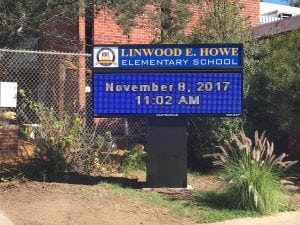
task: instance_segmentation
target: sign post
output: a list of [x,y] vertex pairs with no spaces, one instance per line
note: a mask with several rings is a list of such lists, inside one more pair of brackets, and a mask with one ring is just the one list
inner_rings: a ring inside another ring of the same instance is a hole
[[185,188],[187,184],[186,180],[187,172],[186,165],[187,143],[186,118],[194,116],[239,116],[242,111],[242,96],[243,90],[242,67],[242,44],[212,44],[210,45],[132,45],[110,46],[95,46],[93,50],[93,103],[94,117],[121,117],[140,116],[148,118],[147,183],[149,187],[178,187]]
[[148,118],[148,131],[147,142],[149,150],[147,153],[147,187],[162,187],[183,188],[187,188],[187,141],[186,118],[182,117],[177,118],[173,117],[161,118]]

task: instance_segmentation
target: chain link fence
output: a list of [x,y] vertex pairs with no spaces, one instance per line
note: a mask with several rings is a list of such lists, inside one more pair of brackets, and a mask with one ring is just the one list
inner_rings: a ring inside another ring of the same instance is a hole
[[146,131],[146,120],[134,118],[103,118],[93,119],[92,114],[92,102],[90,90],[92,76],[91,69],[91,56],[84,54],[32,51],[0,49],[0,82],[17,82],[18,88],[17,108],[1,108],[0,111],[12,111],[16,113],[17,117],[17,125],[28,124],[38,124],[37,118],[34,112],[28,105],[28,101],[32,102],[41,103],[46,107],[53,108],[59,117],[66,113],[70,115],[76,115],[82,118],[86,123],[85,129],[94,130],[97,123],[96,131],[100,136],[110,131],[119,149],[131,149],[137,144],[144,144]]
[[[90,93],[92,82],[91,59],[91,55],[68,53],[15,50],[0,49],[0,82],[16,82],[18,86],[17,108],[0,108],[0,112],[7,112],[11,111],[16,113],[15,127],[9,130],[3,124],[0,115],[0,155],[5,155],[8,149],[17,149],[18,145],[25,149],[28,138],[28,133],[25,135],[19,131],[24,131],[26,126],[39,126],[39,122],[36,113],[30,106],[29,102],[40,103],[50,109],[52,108],[58,118],[62,117],[65,113],[71,116],[74,115],[84,121],[84,128],[91,137],[98,136],[106,141],[106,137],[109,132],[109,145],[108,150],[114,142],[114,148],[125,150],[133,150],[135,146],[146,145],[147,126],[147,122],[146,118],[93,118],[92,111],[92,94]],[[235,130],[231,127],[238,127],[239,122],[236,122],[237,126],[232,126],[236,124],[222,118],[200,118],[190,118],[187,120],[188,142],[188,161],[196,165],[204,153],[211,153],[216,148],[213,146],[219,145]],[[93,138],[89,142],[95,142]]]

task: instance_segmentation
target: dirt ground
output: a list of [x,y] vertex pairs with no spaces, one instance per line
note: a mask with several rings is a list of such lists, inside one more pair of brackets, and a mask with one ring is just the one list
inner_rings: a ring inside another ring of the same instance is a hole
[[[150,205],[141,199],[131,198],[127,196],[122,196],[112,195],[110,191],[105,187],[97,184],[100,180],[85,180],[80,178],[76,181],[60,183],[56,182],[51,183],[47,182],[26,181],[22,182],[18,181],[14,182],[0,182],[0,209],[17,225],[114,225],[118,224],[123,225],[147,225],[166,224],[170,225],[177,224],[194,225],[196,223],[189,219],[180,217],[162,207]],[[205,175],[200,181],[193,178],[188,181],[197,189],[205,189],[219,186],[217,179],[211,175]],[[297,185],[291,185],[288,187],[292,194],[295,202],[300,206],[300,177],[293,179]],[[125,186],[140,185],[134,180],[129,180],[125,178],[118,177],[114,178],[103,179],[113,183],[120,183]],[[84,184],[79,184],[82,180]]]
[[125,197],[117,197],[110,194],[108,190],[100,186],[72,184],[54,183],[26,182],[1,192],[0,197],[0,207],[16,225],[106,225],[125,224],[123,225],[146,224],[184,224],[189,225],[196,224],[188,219],[178,217],[163,208],[155,207],[146,205],[145,202]]

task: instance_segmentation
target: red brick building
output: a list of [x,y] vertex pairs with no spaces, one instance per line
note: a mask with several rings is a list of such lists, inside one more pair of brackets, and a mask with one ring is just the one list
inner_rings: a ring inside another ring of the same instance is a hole
[[[94,16],[93,27],[93,40],[94,44],[128,44],[132,43],[145,44],[153,43],[157,37],[156,32],[158,31],[150,25],[150,21],[146,14],[143,15],[136,18],[137,20],[137,24],[128,35],[123,34],[122,28],[116,23],[116,19],[113,12],[109,10],[103,10],[98,13]],[[255,26],[259,24],[259,0],[240,0],[241,4],[243,7],[241,14],[241,16],[248,18],[252,26]],[[201,11],[199,7],[195,5],[191,5],[190,8],[193,13],[193,17],[187,26],[186,31],[187,33],[191,31],[193,27],[195,27],[202,16],[205,16],[206,12]],[[79,38],[83,41],[85,37],[85,21],[80,19],[79,24]],[[209,9],[208,3],[204,8]]]
[[[147,44],[159,41],[159,35],[157,35],[157,28],[151,26],[151,22],[146,13],[136,18],[137,25],[133,28],[129,34],[124,34],[122,27],[117,24],[115,14],[110,10],[101,10],[97,13],[95,13],[92,25],[92,31],[93,35],[92,40],[93,44]],[[255,26],[259,24],[259,0],[240,0],[242,7],[241,16],[249,19],[251,26]],[[201,19],[209,10],[209,2],[203,7],[207,10],[202,12],[200,7],[196,5],[190,5],[189,7],[193,14],[191,21],[187,25],[185,32],[189,34]],[[86,20],[80,17],[77,29],[78,29],[78,46],[80,46],[80,51],[85,53],[86,39]],[[85,97],[80,90],[80,105],[85,106]],[[85,73],[83,70],[80,77],[82,85],[85,79]],[[84,91],[84,87],[83,86],[78,89]],[[153,10],[150,5],[147,9]]]
[[[94,14],[93,28],[92,26],[93,34],[92,41],[96,44],[131,44],[135,43],[140,44],[148,44],[157,42],[156,38],[159,38],[157,34],[158,30],[150,25],[152,21],[148,18],[146,13],[136,18],[137,25],[133,27],[130,33],[125,35],[121,26],[117,25],[115,14],[110,10],[99,10],[99,12]],[[48,23],[43,25],[40,40],[40,49],[54,50],[72,52],[85,51],[86,31],[86,22],[85,18],[81,17],[78,22],[71,21],[67,18],[63,18],[59,17],[53,17]],[[259,8],[260,0],[239,0],[242,6],[241,16],[249,19],[251,26],[255,26],[259,24]],[[208,3],[202,7],[195,5],[189,5],[190,9],[193,13],[193,16],[191,20],[188,24],[185,30],[187,34],[196,26],[203,16],[205,16],[209,9],[209,0]],[[153,7],[149,6],[150,10],[154,11]]]
[[[92,23],[92,27],[88,28],[87,19],[83,17],[79,18],[78,22],[70,21],[63,18],[54,17],[50,22],[44,25],[40,40],[40,49],[43,49],[70,52],[79,52],[84,53],[88,50],[87,46],[94,44],[146,44],[159,42],[160,36],[160,32],[158,28],[152,25],[147,13],[136,17],[136,26],[132,28],[130,34],[124,34],[122,27],[117,24],[116,18],[113,10],[101,9],[94,16]],[[255,26],[259,24],[259,0],[240,0],[240,1],[242,7],[241,16],[249,19],[251,26]],[[185,29],[187,35],[210,10],[210,1],[205,1],[207,2],[202,8],[197,5],[190,5],[189,7],[193,14],[193,17],[187,25]],[[86,103],[85,93],[86,77],[85,57],[79,58],[80,70],[78,75],[79,85],[76,87],[79,93],[78,98],[79,107],[83,109]],[[155,9],[152,5],[145,7],[155,13]],[[93,33],[91,40],[86,34],[90,34]],[[87,43],[86,39],[90,40],[90,43]],[[49,30],[54,32],[47,33]],[[56,34],[58,35],[52,35],[52,33]]]
[[[110,10],[104,10],[102,9],[95,13],[91,28],[87,28],[87,18],[80,17],[77,23],[67,18],[54,17],[47,23],[43,25],[41,35],[39,46],[40,50],[51,50],[67,52],[79,52],[84,53],[89,49],[85,47],[94,44],[146,44],[159,42],[160,36],[159,29],[152,25],[151,21],[148,17],[146,13],[136,18],[137,25],[133,28],[129,34],[124,34],[122,27],[117,24],[115,14]],[[241,16],[249,19],[251,26],[255,26],[259,24],[259,0],[240,0],[241,5],[242,7]],[[189,7],[193,14],[192,18],[185,28],[185,32],[188,34],[207,13],[210,9],[210,1],[206,1],[207,3],[201,7],[198,5],[190,5]],[[80,108],[85,107],[85,84],[86,78],[85,59],[80,57],[79,85],[78,89],[79,95],[79,99],[78,100]],[[152,5],[145,7],[155,13],[155,9]],[[93,33],[91,40],[87,37],[87,33]],[[88,38],[91,43],[86,43]]]

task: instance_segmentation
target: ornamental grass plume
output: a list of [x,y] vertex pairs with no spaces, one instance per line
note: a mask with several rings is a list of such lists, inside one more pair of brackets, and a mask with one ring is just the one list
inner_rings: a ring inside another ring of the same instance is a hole
[[275,155],[274,150],[274,144],[267,139],[264,131],[260,136],[257,130],[255,131],[254,142],[246,136],[245,132],[242,130],[240,133],[240,137],[233,140],[233,145],[226,141],[224,146],[218,146],[220,152],[218,153],[205,155],[204,157],[212,157],[214,165],[222,166],[221,176],[229,185],[228,191],[236,207],[253,210],[263,213],[266,213],[280,211],[288,209],[292,207],[291,203],[287,199],[284,189],[281,182],[285,170],[298,162],[285,160],[287,156],[284,152],[278,156]]

